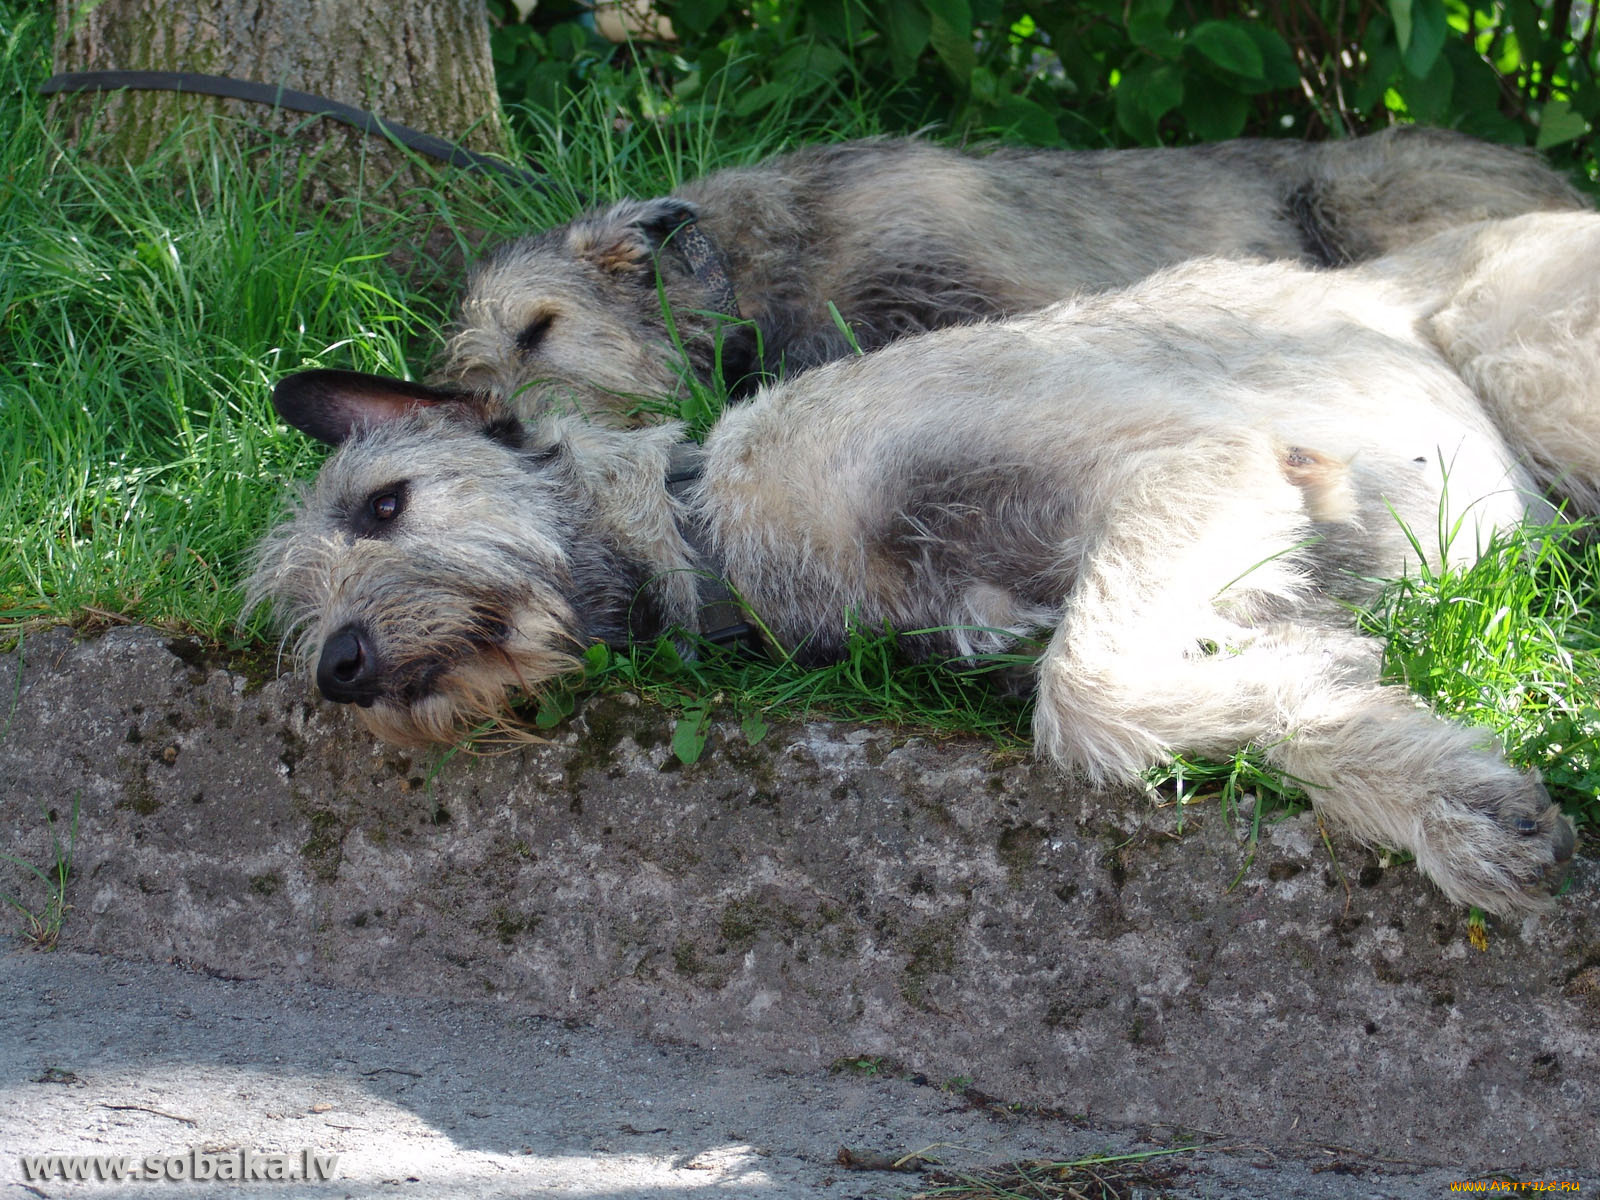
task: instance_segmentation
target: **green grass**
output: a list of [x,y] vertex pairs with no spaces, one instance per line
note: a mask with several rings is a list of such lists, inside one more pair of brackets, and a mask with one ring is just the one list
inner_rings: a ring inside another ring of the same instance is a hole
[[[5,554],[0,570],[0,640],[39,621],[92,618],[182,626],[227,643],[241,604],[237,586],[248,548],[281,503],[285,483],[312,474],[322,451],[278,426],[267,399],[274,378],[304,366],[336,366],[398,374],[421,373],[434,355],[462,265],[478,244],[566,220],[593,199],[658,192],[685,175],[763,156],[807,129],[768,122],[732,138],[707,124],[618,128],[596,100],[581,98],[522,149],[552,170],[545,189],[487,176],[460,176],[395,197],[389,188],[317,208],[305,202],[317,169],[290,144],[218,122],[182,129],[145,162],[105,167],[63,145],[34,89],[49,73],[50,19],[33,8],[0,4],[0,126],[11,131],[0,156],[0,502]],[[835,137],[874,132],[860,110],[834,127]]]
[[1419,571],[1393,583],[1363,617],[1364,628],[1386,640],[1385,671],[1427,699],[1437,712],[1491,728],[1502,740],[1513,763],[1539,768],[1553,795],[1591,828],[1600,824],[1600,552],[1593,523],[1519,528],[1496,540],[1472,567],[1443,572]]
[[[253,647],[265,636],[259,625],[237,630],[244,562],[292,481],[312,475],[323,452],[276,422],[267,397],[274,378],[309,365],[419,374],[434,355],[462,264],[480,243],[564,220],[589,202],[662,191],[697,172],[762,158],[790,143],[875,133],[870,102],[814,95],[806,108],[775,109],[754,126],[727,118],[709,87],[704,107],[621,128],[596,96],[576,97],[559,121],[533,125],[521,150],[552,169],[547,189],[461,175],[396,194],[392,188],[318,207],[305,203],[317,170],[289,145],[220,123],[190,127],[143,163],[101,166],[60,143],[34,88],[48,73],[49,20],[32,8],[0,3],[0,160],[0,644],[47,622],[139,621],[188,630],[227,646]],[[1572,810],[1594,825],[1600,780],[1594,695],[1600,689],[1595,548],[1571,531],[1500,548],[1472,572],[1397,584],[1371,621],[1391,642],[1391,667],[1448,712],[1495,727],[1518,760],[1540,767]],[[1004,699],[973,670],[904,665],[889,635],[857,630],[844,663],[821,671],[712,653],[688,662],[664,642],[627,657],[596,649],[586,686],[635,690],[681,714],[677,751],[697,756],[713,706],[731,708],[754,740],[775,717],[816,712],[940,731],[973,731],[1022,750],[1030,721],[1026,705]],[[1247,753],[1227,764],[1178,763],[1163,778],[1183,798],[1219,794],[1243,807],[1287,789]],[[558,722],[575,702],[571,689],[555,689],[532,708],[538,723]],[[716,393],[691,396],[702,420],[721,400]]]
[[70,824],[63,844],[56,814],[48,810],[41,813],[51,844],[51,860],[46,866],[41,867],[14,855],[0,852],[0,862],[8,863],[22,873],[22,890],[17,895],[0,889],[0,901],[13,910],[19,919],[18,932],[24,943],[40,950],[53,949],[58,942],[64,921],[71,906],[67,900],[67,887],[73,876],[73,866],[79,817],[79,797],[74,795]]
[[857,628],[850,630],[841,662],[818,668],[806,668],[787,658],[762,658],[701,643],[692,657],[683,656],[672,639],[663,639],[624,655],[599,645],[589,648],[584,679],[552,687],[528,704],[534,725],[550,728],[575,709],[578,694],[592,689],[628,690],[681,714],[674,748],[683,762],[695,761],[703,744],[707,721],[714,709],[742,718],[747,740],[759,740],[769,719],[802,717],[819,712],[843,720],[892,722],[936,733],[974,733],[1019,750],[1026,746],[1032,710],[991,684],[996,674],[1032,661],[1026,654],[991,657],[978,664],[952,665],[939,662],[910,662],[899,651],[894,633]]
[[316,214],[299,205],[305,172],[288,176],[275,146],[241,151],[224,128],[193,127],[163,153],[133,169],[98,168],[59,145],[31,89],[41,75],[42,21],[25,19],[5,29],[5,127],[14,132],[0,152],[0,170],[12,188],[0,225],[0,488],[7,553],[0,574],[0,622],[13,629],[41,618],[94,613],[187,626],[220,637],[238,612],[237,579],[242,552],[278,504],[278,480],[313,470],[315,453],[275,429],[266,394],[273,375],[307,361],[400,370],[409,347],[438,314],[412,299],[382,260],[384,237],[368,241],[363,224],[385,218],[359,202]]

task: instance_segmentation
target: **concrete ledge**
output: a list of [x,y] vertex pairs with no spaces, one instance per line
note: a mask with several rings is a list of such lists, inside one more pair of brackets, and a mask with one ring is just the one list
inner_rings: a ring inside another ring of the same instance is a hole
[[[31,638],[2,667],[17,698],[0,751],[0,826],[11,853],[42,865],[50,854],[44,811],[81,817],[63,946],[140,960],[174,959],[226,975],[335,984],[397,994],[515,1000],[550,1015],[809,1068],[846,1056],[879,1055],[934,1080],[968,1076],[985,1092],[1114,1125],[1170,1124],[1238,1132],[1291,1154],[1327,1144],[1413,1162],[1551,1173],[1593,1168],[1600,1113],[1600,864],[1581,851],[1572,888],[1553,917],[1491,927],[1487,952],[1469,946],[1465,919],[1409,868],[1380,869],[1371,853],[1335,840],[1343,885],[1309,815],[1271,826],[1241,883],[1239,834],[1213,805],[1177,818],[1138,795],[1091,791],[972,742],[935,743],[881,727],[779,726],[751,747],[735,726],[718,727],[698,765],[678,767],[662,715],[621,698],[592,702],[547,744],[496,756],[415,757],[374,743],[292,678],[253,684],[157,631],[129,628],[78,644],[63,630]],[[0,889],[37,896],[37,882],[0,863]]]

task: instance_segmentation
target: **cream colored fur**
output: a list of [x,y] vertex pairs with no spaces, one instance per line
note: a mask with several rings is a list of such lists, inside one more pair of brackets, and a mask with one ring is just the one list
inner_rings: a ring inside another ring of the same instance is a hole
[[[786,651],[823,660],[842,651],[848,620],[906,630],[911,651],[961,658],[1041,640],[1034,733],[1041,754],[1100,781],[1126,780],[1175,752],[1221,755],[1250,744],[1306,786],[1317,809],[1359,837],[1414,852],[1422,869],[1453,899],[1503,913],[1540,907],[1548,878],[1572,852],[1572,833],[1534,774],[1510,767],[1487,733],[1439,718],[1377,676],[1378,646],[1354,630],[1345,603],[1370,597],[1378,579],[1416,568],[1413,535],[1431,565],[1470,562],[1493,534],[1565,501],[1573,512],[1596,513],[1600,489],[1600,215],[1538,214],[1444,233],[1417,248],[1344,271],[1212,260],[1178,266],[1117,293],[1079,296],[1031,315],[904,339],[862,359],[829,363],[728,410],[707,439],[702,480],[685,500],[669,496],[662,479],[670,428],[615,432],[563,417],[530,427],[521,446],[486,436],[482,411],[416,406],[349,438],[296,518],[265,542],[252,586],[324,630],[366,621],[372,677],[357,680],[376,728],[437,737],[441,695],[470,720],[510,674],[532,687],[562,665],[551,654],[637,627],[641,605],[667,624],[696,628],[695,570],[718,569]],[[504,636],[473,653],[418,619],[412,592],[442,588],[445,612],[494,608],[475,636],[504,625]],[[376,536],[350,525],[351,498],[378,494],[403,472],[419,498]],[[429,575],[392,602],[395,578],[417,581],[417,560],[443,564],[454,585]],[[481,481],[499,502],[484,516],[461,497]],[[307,420],[291,379],[279,407]]]

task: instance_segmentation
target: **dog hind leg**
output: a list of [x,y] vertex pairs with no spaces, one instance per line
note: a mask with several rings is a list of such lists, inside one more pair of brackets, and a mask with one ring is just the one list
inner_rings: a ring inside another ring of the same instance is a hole
[[1107,510],[1113,516],[1083,554],[1066,610],[1040,663],[1035,735],[1040,751],[1099,780],[1128,779],[1179,751],[1219,757],[1254,742],[1274,765],[1305,785],[1317,809],[1361,839],[1408,850],[1451,899],[1503,913],[1540,907],[1546,875],[1572,854],[1572,832],[1535,777],[1507,764],[1487,733],[1434,717],[1403,689],[1378,683],[1378,645],[1310,608],[1296,553],[1282,552],[1307,540],[1306,495],[1292,482],[1294,458],[1262,438],[1246,436],[1199,443],[1138,464]]

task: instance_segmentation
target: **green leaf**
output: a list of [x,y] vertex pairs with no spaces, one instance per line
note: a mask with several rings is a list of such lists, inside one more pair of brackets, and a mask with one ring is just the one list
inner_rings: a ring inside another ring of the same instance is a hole
[[741,730],[748,744],[755,745],[764,739],[770,731],[770,726],[758,715],[752,714],[745,717],[741,722]]
[[1189,128],[1199,138],[1209,141],[1218,141],[1236,137],[1243,131],[1249,113],[1249,103],[1245,95],[1219,86],[1190,89],[1180,109]]
[[161,241],[141,240],[135,244],[134,259],[153,274],[170,276],[178,265],[178,257],[177,250],[170,240],[162,239]]
[[528,51],[539,42],[537,38],[526,26],[511,25],[491,29],[490,36],[491,56],[497,67],[502,69],[515,64],[520,55]]
[[793,83],[796,77],[819,77],[823,79],[831,78],[849,65],[849,58],[834,45],[809,39],[797,42],[786,49],[772,65],[773,75],[779,79],[788,79]]
[[1540,26],[1541,8],[1528,0],[1508,0],[1506,11],[1511,23],[1517,46],[1517,65],[1531,64],[1540,60],[1542,56],[1543,38]]
[[1059,58],[1068,80],[1075,91],[1081,94],[1100,94],[1107,91],[1107,65],[1092,52],[1084,31],[1079,23],[1065,14],[1051,10],[1039,13],[1038,18]]
[[750,116],[780,100],[786,100],[810,94],[825,86],[847,67],[849,61],[843,53],[834,46],[808,38],[800,40],[791,45],[771,63],[770,70],[772,77],[769,81],[740,93],[733,106],[736,115],[742,117]]
[[1370,52],[1366,71],[1358,83],[1351,101],[1353,108],[1358,112],[1367,112],[1382,99],[1400,66],[1400,54],[1397,46],[1390,42],[1386,42]]
[[595,34],[574,22],[567,22],[558,25],[551,30],[548,36],[549,52],[553,58],[573,60],[581,56],[590,48],[591,40],[599,37]]
[[1406,71],[1418,78],[1426,77],[1432,70],[1443,48],[1448,30],[1448,20],[1443,0],[1389,0],[1389,10],[1394,19],[1396,36]]
[[1129,36],[1135,45],[1143,48],[1166,52],[1174,41],[1174,37],[1166,24],[1174,0],[1135,0],[1129,7],[1126,25]]
[[972,101],[977,105],[988,106],[996,104],[1000,98],[1000,83],[992,71],[980,65],[972,70],[969,80],[969,90]]
[[1003,135],[1010,135],[1027,144],[1039,146],[1061,145],[1062,139],[1054,115],[1039,104],[1022,96],[1007,96],[999,99],[991,113],[988,124]]
[[1157,125],[1162,116],[1180,104],[1183,98],[1184,84],[1181,73],[1172,64],[1147,62],[1124,76],[1116,88],[1115,99],[1118,124],[1133,137],[1147,145],[1157,142]]
[[931,22],[929,40],[935,52],[958,83],[965,88],[977,63],[977,56],[973,41],[972,17],[967,0],[926,0]]
[[1190,35],[1189,44],[1214,64],[1248,79],[1263,79],[1265,67],[1263,55],[1255,40],[1237,22],[1205,21],[1196,26]]
[[728,8],[729,0],[675,0],[671,7],[671,19],[676,27],[681,31],[697,34],[707,30],[717,18]]
[[1117,85],[1114,94],[1115,111],[1118,125],[1138,143],[1148,145],[1158,142],[1157,122],[1145,112],[1141,85],[1136,77],[1124,76]]
[[1146,112],[1152,119],[1157,120],[1179,105],[1183,99],[1185,84],[1181,71],[1173,64],[1161,64],[1152,71],[1146,80],[1143,103]]
[[665,673],[676,674],[684,670],[684,662],[673,640],[664,636],[657,639],[652,648],[651,658],[653,663],[659,666]]
[[1494,111],[1480,110],[1465,114],[1458,127],[1459,131],[1485,141],[1520,147],[1526,145],[1526,132],[1522,124],[1515,119]]
[[697,761],[704,749],[710,730],[710,705],[701,705],[691,710],[676,722],[671,744],[674,754],[683,765],[691,765]]
[[1588,123],[1580,113],[1573,111],[1571,104],[1565,100],[1553,100],[1545,104],[1540,116],[1536,148],[1542,150],[1573,140],[1584,135],[1589,129]]
[[1451,64],[1454,80],[1452,96],[1454,112],[1469,119],[1475,113],[1498,112],[1501,99],[1500,80],[1493,68],[1463,39],[1452,39],[1445,46],[1445,56]]
[[586,649],[584,655],[584,670],[586,675],[592,675],[605,670],[611,662],[611,650],[605,643],[595,642]]
[[1300,80],[1300,72],[1292,51],[1280,35],[1271,27],[1254,23],[1249,23],[1239,26],[1255,43],[1262,56],[1263,64],[1263,81],[1274,88],[1287,88],[1298,87]]
[[962,27],[970,33],[972,26],[972,15],[969,0],[922,0],[930,16],[936,21],[941,19],[949,26]]
[[1389,9],[1395,24],[1397,42],[1402,52],[1408,47],[1412,36],[1413,18],[1412,12],[1413,0],[1389,0]]
[[[805,5],[784,6],[791,11],[804,14],[804,28],[810,36],[834,43],[847,43],[864,32],[862,17],[852,0],[808,0]],[[780,43],[787,38],[780,34]]]
[[1600,121],[1600,89],[1592,81],[1584,85],[1573,83],[1571,91],[1571,101],[1573,109],[1581,114],[1591,122]]
[[1454,80],[1453,71],[1447,58],[1440,55],[1426,75],[1421,78],[1402,73],[1395,85],[1403,98],[1408,114],[1417,120],[1428,123],[1441,121],[1448,115]]
[[534,724],[541,729],[551,729],[566,719],[573,712],[576,702],[575,692],[563,687],[555,687],[541,695],[539,705],[534,718]]
[[782,80],[768,82],[740,92],[732,107],[735,116],[742,118],[751,116],[785,96],[796,96],[813,89],[797,89]]
[[913,72],[917,58],[928,45],[931,32],[931,19],[926,9],[916,0],[888,0],[881,9],[892,61],[897,75],[903,78]]
[[1512,145],[1526,145],[1526,131],[1522,122],[1501,112],[1501,82],[1494,69],[1464,40],[1451,39],[1446,45],[1444,57],[1450,64],[1454,78],[1451,96],[1451,123],[1462,132],[1486,140]]

